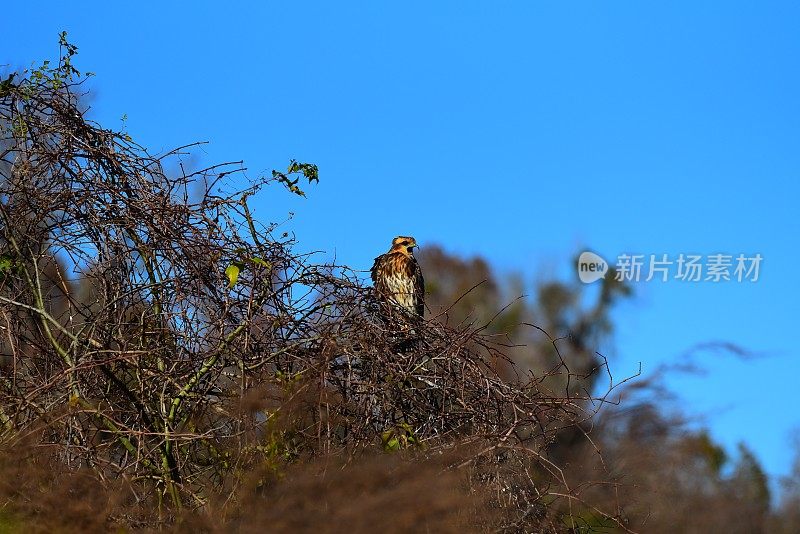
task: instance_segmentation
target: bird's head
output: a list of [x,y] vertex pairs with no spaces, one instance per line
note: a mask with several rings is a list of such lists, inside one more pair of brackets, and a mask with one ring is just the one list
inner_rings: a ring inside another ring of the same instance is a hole
[[416,241],[413,237],[405,236],[398,236],[393,239],[392,243],[392,247],[390,252],[400,252],[408,256],[413,256],[413,248],[418,247]]

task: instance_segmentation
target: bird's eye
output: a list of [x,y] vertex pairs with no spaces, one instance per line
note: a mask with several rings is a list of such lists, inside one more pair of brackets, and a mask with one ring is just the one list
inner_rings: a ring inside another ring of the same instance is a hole
[[403,246],[407,246],[409,245],[409,241],[404,241],[400,244]]

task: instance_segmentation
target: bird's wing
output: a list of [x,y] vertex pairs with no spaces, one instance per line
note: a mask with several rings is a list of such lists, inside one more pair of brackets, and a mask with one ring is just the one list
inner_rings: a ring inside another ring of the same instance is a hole
[[414,282],[415,312],[421,317],[423,317],[424,313],[425,284],[421,269],[417,261],[414,259]]
[[370,271],[371,277],[373,284],[377,284],[379,275],[380,266],[384,257],[385,256],[381,255],[375,258],[374,263]]

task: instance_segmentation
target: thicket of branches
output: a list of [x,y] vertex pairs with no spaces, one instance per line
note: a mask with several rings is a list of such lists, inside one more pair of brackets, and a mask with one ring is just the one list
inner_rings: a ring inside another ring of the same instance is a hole
[[[565,428],[579,429],[603,400],[566,388],[551,392],[545,385],[547,376],[571,377],[564,361],[557,361],[547,373],[521,373],[507,357],[509,347],[480,327],[453,329],[429,319],[411,344],[402,339],[404,318],[382,318],[373,293],[358,273],[342,266],[316,264],[293,249],[294,242],[275,225],[262,225],[252,214],[247,201],[265,187],[280,184],[301,195],[300,180],[317,181],[317,167],[293,161],[286,171],[247,181],[239,161],[192,172],[165,172],[190,146],[153,156],[126,134],[106,129],[86,119],[79,105],[83,79],[71,64],[75,48],[62,39],[60,63],[11,76],[0,84],[0,408],[0,447],[23,463],[41,458],[109,486],[124,483],[125,509],[110,520],[153,526],[180,516],[182,510],[208,507],[222,495],[229,496],[229,506],[245,501],[250,472],[273,473],[297,463],[333,456],[347,463],[375,451],[432,459],[446,451],[446,468],[464,474],[459,483],[496,513],[486,516],[464,507],[460,520],[483,522],[483,528],[559,530],[602,522],[625,528],[619,516],[594,509],[581,499],[585,485],[571,486],[549,454],[549,447]],[[266,475],[254,485],[268,489],[271,479]]]

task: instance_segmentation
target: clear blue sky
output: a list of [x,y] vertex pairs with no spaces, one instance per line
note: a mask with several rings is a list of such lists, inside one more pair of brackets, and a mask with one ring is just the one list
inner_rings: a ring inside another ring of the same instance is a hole
[[800,2],[706,2],[469,2],[283,2],[281,6],[210,3],[80,2],[80,7],[51,2],[13,2],[5,7],[0,25],[0,63],[22,66],[57,54],[57,34],[62,28],[79,48],[78,67],[96,72],[92,116],[112,128],[124,113],[133,138],[157,151],[195,140],[209,140],[202,163],[244,158],[252,175],[285,165],[290,157],[319,164],[322,182],[302,201],[276,189],[263,196],[257,212],[267,221],[282,218],[289,209],[298,214],[288,227],[296,231],[302,250],[324,250],[353,267],[366,269],[394,234],[413,234],[421,244],[438,243],[460,254],[483,254],[504,271],[520,271],[531,280],[545,272],[571,272],[567,260],[584,245],[611,259],[622,252],[762,254],[761,280],[754,284],[638,283],[638,298],[618,311],[619,328],[612,362],[617,377],[674,361],[695,343],[724,339],[767,354],[747,364],[722,355],[708,355],[706,376],[673,378],[669,382],[689,414],[706,414],[713,436],[732,450],[741,439],[754,449],[771,476],[787,473],[791,459],[789,432],[800,425],[795,381],[800,374],[796,311],[799,256],[797,204],[800,184]]

